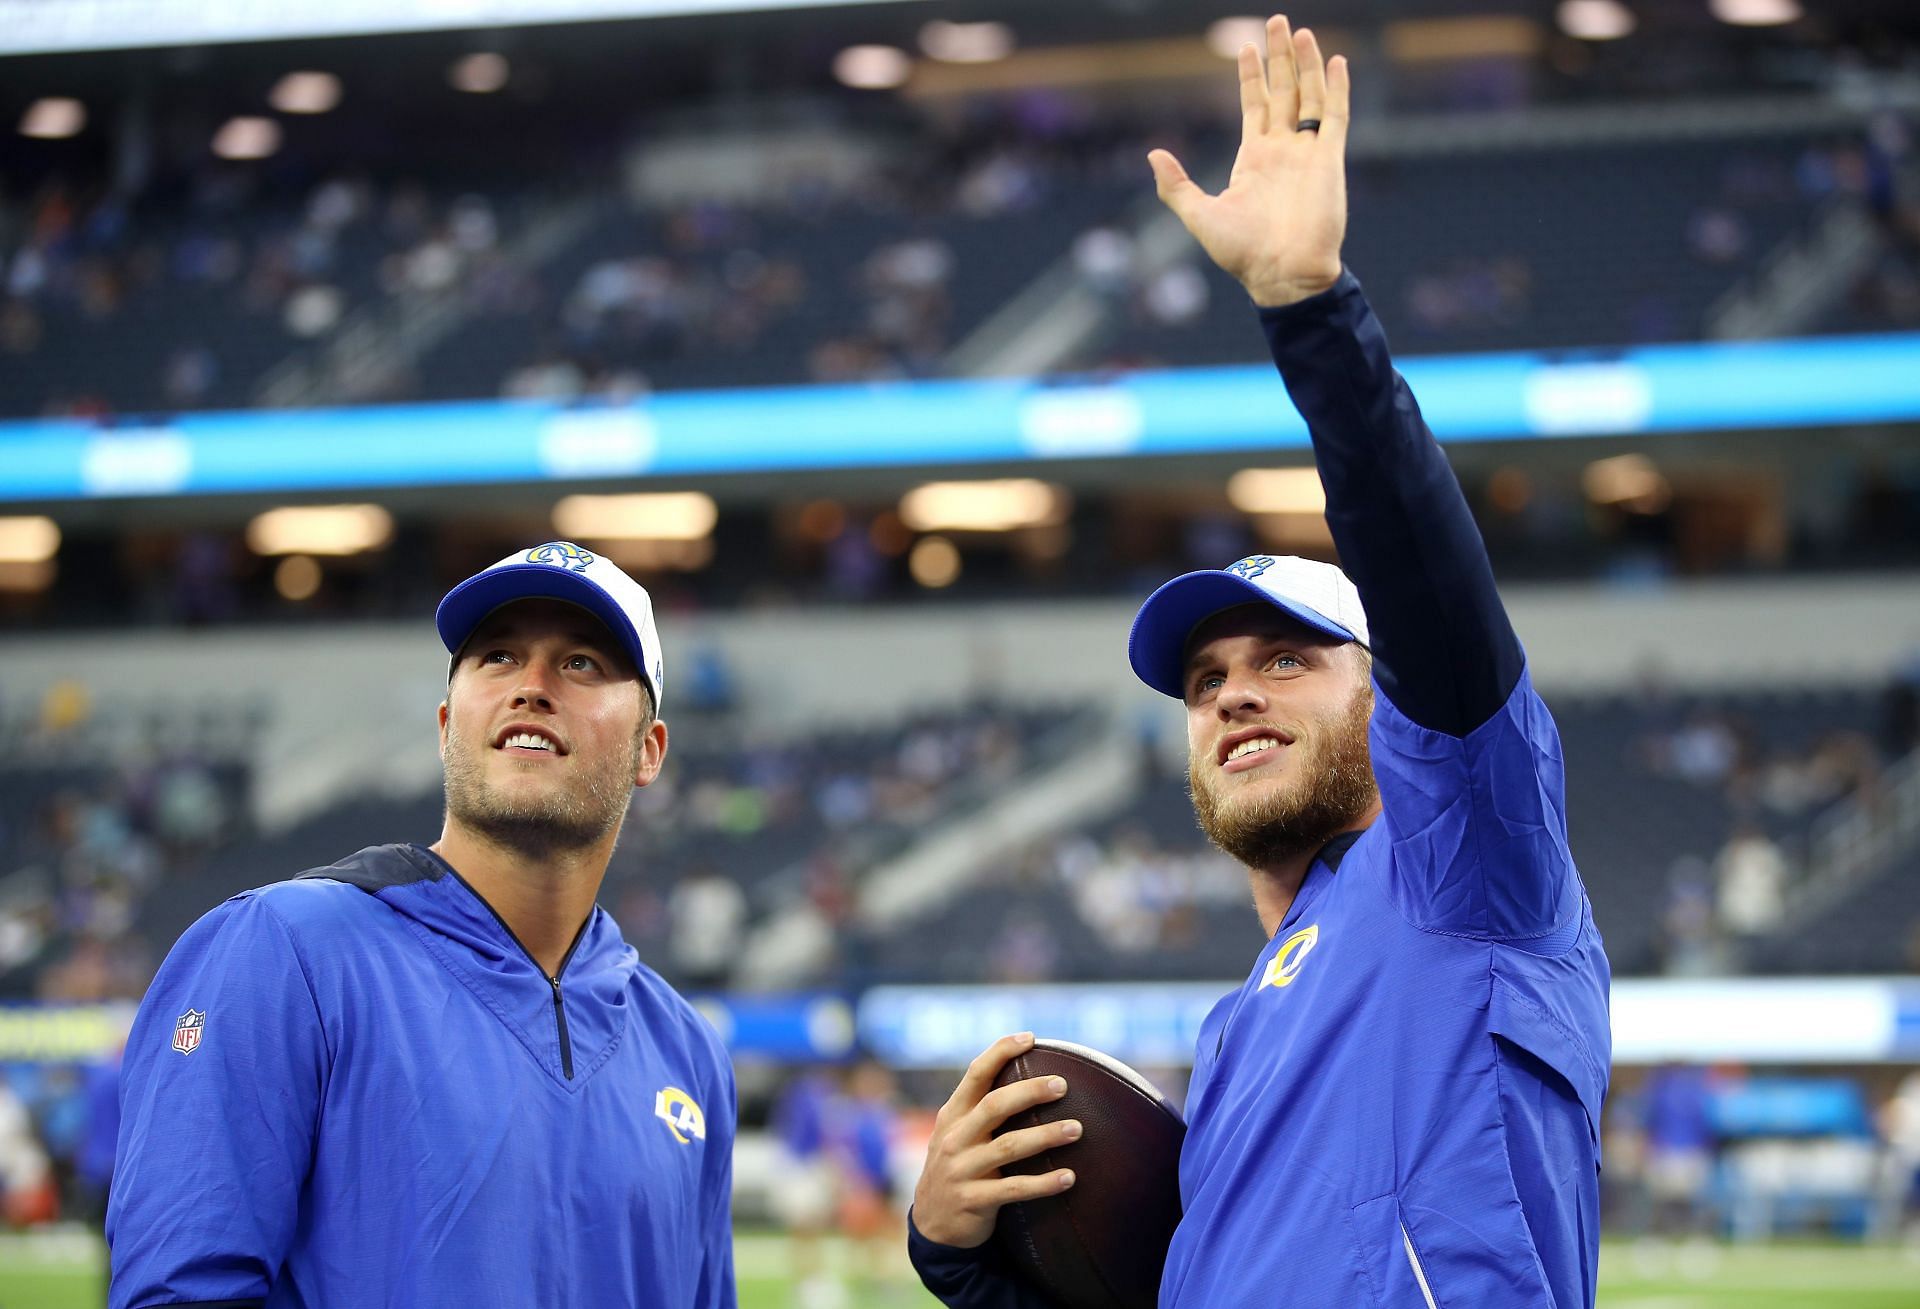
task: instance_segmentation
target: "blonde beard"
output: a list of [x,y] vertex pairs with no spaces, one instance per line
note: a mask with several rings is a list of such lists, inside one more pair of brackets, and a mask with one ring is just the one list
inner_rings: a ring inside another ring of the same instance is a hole
[[1350,830],[1376,801],[1378,792],[1371,768],[1367,732],[1372,706],[1372,686],[1363,684],[1344,713],[1319,724],[1304,738],[1311,752],[1291,765],[1300,775],[1290,786],[1264,788],[1254,797],[1232,800],[1220,794],[1218,767],[1213,758],[1190,757],[1189,786],[1199,827],[1214,845],[1249,868],[1265,868],[1315,850],[1342,831]]
[[619,828],[630,802],[639,763],[640,739],[636,737],[631,757],[586,770],[579,784],[520,802],[509,801],[485,782],[483,757],[454,729],[450,720],[443,770],[447,815],[497,845],[537,859],[590,846]]

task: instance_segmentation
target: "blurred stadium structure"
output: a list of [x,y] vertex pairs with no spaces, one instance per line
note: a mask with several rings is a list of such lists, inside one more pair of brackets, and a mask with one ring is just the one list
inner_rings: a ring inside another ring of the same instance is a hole
[[[1244,305],[1153,204],[1143,154],[1158,143],[1217,173],[1232,155],[1221,75],[1243,15],[1216,0],[805,6],[496,4],[506,28],[453,30],[281,5],[277,29],[227,33],[158,0],[146,36],[99,26],[125,6],[0,4],[0,321],[0,1197],[11,1223],[87,1215],[106,1185],[100,1060],[167,944],[221,897],[382,840],[432,839],[440,812],[430,720],[445,675],[426,617],[444,588],[517,545],[561,535],[589,541],[648,582],[678,671],[667,782],[640,793],[603,899],[651,965],[710,999],[741,1060],[744,1111],[759,1126],[795,1070],[874,1050],[923,1098],[1001,1028],[1054,1026],[1178,1077],[1195,1023],[1258,949],[1242,876],[1193,829],[1175,719],[1127,673],[1122,640],[1133,602],[1170,574],[1264,549],[1326,554],[1317,482]],[[1456,461],[1566,744],[1574,845],[1621,982],[1607,1180],[1619,1230],[1894,1237],[1920,1197],[1920,127],[1920,13],[1902,0],[1370,0],[1296,11],[1360,69],[1349,250]],[[740,1216],[767,1217],[773,1145],[746,1138]]]

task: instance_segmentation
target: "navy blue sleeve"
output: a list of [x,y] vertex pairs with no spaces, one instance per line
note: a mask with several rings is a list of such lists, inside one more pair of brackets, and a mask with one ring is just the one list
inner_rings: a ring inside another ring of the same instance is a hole
[[146,1309],[150,1306],[258,1304],[268,1295],[291,1244],[312,1159],[318,1115],[331,1062],[326,1034],[303,961],[282,918],[258,896],[231,899],[199,920],[173,947],[148,990],[130,1032],[122,1066],[121,1126],[106,1228],[111,1254],[111,1309]]
[[1259,311],[1273,357],[1297,409],[1307,422],[1327,500],[1326,517],[1343,565],[1360,593],[1370,629],[1376,682],[1395,707],[1414,724],[1463,737],[1494,715],[1510,697],[1524,667],[1521,649],[1500,601],[1486,550],[1455,476],[1389,356],[1385,333],[1352,274],[1344,270],[1333,288],[1298,304]]
[[1260,312],[1274,358],[1311,435],[1334,541],[1366,609],[1378,692],[1368,743],[1394,855],[1389,889],[1404,917],[1424,929],[1551,950],[1563,949],[1579,926],[1583,899],[1567,841],[1564,770],[1557,730],[1527,675],[1523,653],[1498,595],[1487,553],[1454,474],[1389,356],[1385,334],[1352,275],[1344,271],[1334,287],[1297,305]]
[[1015,1280],[1000,1265],[991,1241],[970,1250],[935,1243],[921,1234],[908,1211],[908,1248],[911,1261],[927,1290],[951,1309],[1052,1309],[1051,1304],[1036,1291]]

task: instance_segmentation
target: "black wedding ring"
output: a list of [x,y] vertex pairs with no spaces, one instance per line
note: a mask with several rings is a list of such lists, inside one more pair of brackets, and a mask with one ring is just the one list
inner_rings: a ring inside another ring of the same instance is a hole
[[1317,132],[1321,125],[1321,120],[1313,118],[1299,120],[1295,128],[1296,132]]

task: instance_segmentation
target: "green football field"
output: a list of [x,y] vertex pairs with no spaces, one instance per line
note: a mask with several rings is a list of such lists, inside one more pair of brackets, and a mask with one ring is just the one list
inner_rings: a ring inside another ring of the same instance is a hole
[[[1652,1244],[1609,1244],[1603,1253],[1600,1304],[1605,1309],[1920,1309],[1920,1249],[1821,1245],[1730,1246]],[[924,1309],[937,1303],[919,1291],[901,1257],[876,1270],[864,1266],[841,1244],[828,1250],[829,1284],[802,1297],[789,1275],[792,1254],[784,1237],[746,1232],[736,1243],[741,1309]],[[31,1236],[0,1235],[0,1309],[91,1309],[104,1303],[98,1242],[85,1233],[58,1232]]]

